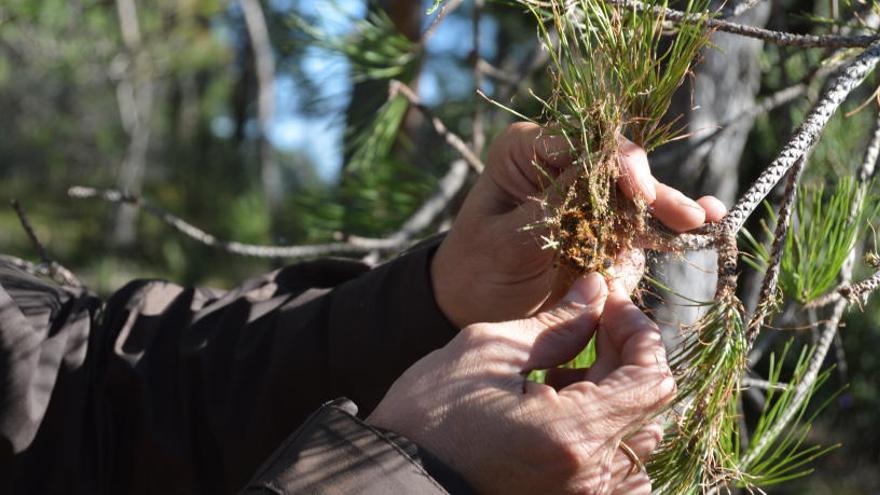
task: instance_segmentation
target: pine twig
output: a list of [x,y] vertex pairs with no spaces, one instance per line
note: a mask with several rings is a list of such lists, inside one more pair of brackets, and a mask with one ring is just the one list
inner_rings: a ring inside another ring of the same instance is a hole
[[38,254],[42,262],[50,265],[52,262],[45,247],[36,234],[34,229],[29,219],[25,210],[17,199],[11,199],[10,204],[17,216],[22,227],[34,248]]
[[419,43],[423,50],[424,50],[430,40],[436,32],[439,26],[446,17],[448,15],[458,9],[462,5],[464,0],[450,0],[441,6],[439,11],[428,27],[422,35]]
[[865,35],[804,35],[771,30],[737,23],[718,18],[711,17],[711,13],[689,14],[680,11],[659,6],[651,6],[637,0],[605,0],[610,4],[631,8],[641,11],[649,10],[658,15],[664,16],[670,22],[702,22],[706,28],[743,36],[760,39],[766,42],[786,46],[795,46],[803,48],[830,48],[867,47],[879,39],[877,36]]
[[808,152],[800,158],[789,173],[789,178],[786,184],[782,202],[777,217],[777,221],[767,270],[763,280],[759,300],[755,314],[751,320],[747,332],[747,336],[750,348],[754,343],[766,318],[772,313],[776,304],[777,292],[781,263],[791,219],[799,182],[808,160]]
[[861,83],[880,59],[880,40],[873,43],[849,64],[840,69],[829,85],[827,89],[790,140],[774,160],[761,174],[721,222],[721,228],[729,232],[739,232],[746,220],[776,184],[807,151],[817,140],[833,114],[853,89]]
[[446,125],[426,106],[422,102],[416,93],[407,85],[397,80],[390,81],[390,97],[392,98],[398,94],[407,99],[411,106],[423,114],[431,123],[437,134],[444,138],[447,143],[456,150],[473,169],[479,173],[485,169],[485,165],[463,139],[448,129]]
[[808,308],[821,308],[837,302],[841,299],[845,299],[852,303],[861,305],[865,304],[871,293],[880,288],[880,271],[878,271],[866,279],[854,284],[843,284],[831,292],[810,302],[805,306]]
[[144,198],[115,190],[99,190],[91,187],[73,186],[68,191],[68,196],[79,199],[99,198],[112,203],[133,205],[167,224],[183,234],[205,245],[217,248],[232,254],[263,258],[306,258],[342,254],[357,254],[375,251],[390,252],[402,249],[408,246],[416,235],[430,225],[465,184],[468,173],[468,164],[463,160],[457,160],[452,163],[449,171],[440,181],[438,191],[415,212],[400,229],[387,237],[379,238],[371,238],[351,235],[343,237],[342,241],[323,244],[288,246],[273,246],[248,244],[220,239],[198,227],[160,208]]

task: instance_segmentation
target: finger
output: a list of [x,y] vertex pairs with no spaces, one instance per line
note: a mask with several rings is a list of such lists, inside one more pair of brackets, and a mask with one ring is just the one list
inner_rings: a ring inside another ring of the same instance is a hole
[[609,426],[619,432],[627,432],[647,421],[663,410],[664,406],[672,400],[675,390],[675,381],[668,371],[656,366],[648,367],[632,365],[624,365],[614,371],[598,383],[598,387],[592,388],[594,404],[604,409]]
[[[608,337],[607,343],[609,347],[601,352],[611,352],[619,356],[624,364],[631,364],[641,366],[653,365],[656,361],[654,355],[663,350],[659,327],[641,310],[633,303],[626,288],[619,279],[612,283],[601,321],[602,333]],[[650,356],[633,353],[636,349],[648,352]],[[651,342],[655,347],[645,347],[647,342]],[[664,358],[665,364],[665,353],[661,353]]]
[[627,477],[617,485],[611,495],[650,495],[652,490],[650,480],[646,472],[642,471]]
[[637,432],[621,441],[615,451],[611,466],[611,486],[617,486],[639,473],[644,471],[644,466],[659,443],[662,435],[662,428],[658,422],[654,421]]
[[571,147],[564,137],[552,134],[546,129],[531,123],[519,122],[511,125],[494,141],[489,150],[488,157],[489,168],[486,175],[517,204],[540,192],[550,184],[546,176],[554,177],[558,175],[560,170],[572,162]]
[[674,231],[683,232],[697,228],[704,224],[706,219],[706,213],[700,205],[677,190],[659,182],[656,185],[657,196],[652,206],[652,212],[661,222]]
[[727,209],[723,202],[714,196],[703,196],[696,201],[703,208],[706,213],[706,222],[719,222],[727,213]]
[[524,364],[524,370],[543,369],[552,368],[571,360],[585,347],[594,333],[608,293],[604,279],[599,275],[594,273],[576,280],[567,294],[558,304],[549,310],[543,311],[528,319],[518,321],[518,333],[531,344],[528,358]]
[[642,462],[646,462],[662,440],[663,430],[662,420],[654,419],[633,434],[626,437],[623,440]]
[[636,144],[621,136],[619,140],[619,174],[618,185],[624,194],[631,199],[639,198],[651,205],[657,197],[654,178],[651,174],[646,152]]
[[626,294],[632,294],[636,289],[644,274],[645,266],[645,260],[644,251],[637,249],[629,249],[620,253],[616,258],[614,263],[608,271],[608,275],[612,281],[612,285],[618,283],[623,287]]

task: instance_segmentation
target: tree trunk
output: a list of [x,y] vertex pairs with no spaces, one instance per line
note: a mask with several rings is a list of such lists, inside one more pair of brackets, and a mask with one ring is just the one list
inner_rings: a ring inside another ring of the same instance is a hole
[[[715,47],[707,50],[701,63],[697,66],[692,94],[683,95],[677,113],[687,115],[689,131],[693,135],[680,146],[692,146],[703,137],[753,105],[760,86],[759,56],[763,46],[761,41],[717,32],[712,39]],[[735,201],[739,185],[739,166],[748,135],[754,123],[754,119],[743,119],[726,128],[715,138],[691,151],[681,164],[673,163],[658,172],[660,180],[679,188],[692,197],[710,194],[717,196],[729,207]],[[662,257],[654,267],[662,281],[676,292],[689,298],[701,301],[711,301],[714,297],[716,278],[716,257],[713,250],[685,254],[683,261],[680,255]],[[695,322],[705,310],[671,295],[657,309],[657,318],[667,336],[674,340],[680,327]],[[734,20],[750,25],[764,26],[769,19],[770,7],[766,1]]]
[[258,88],[258,105],[257,126],[258,152],[263,190],[269,209],[270,215],[275,212],[283,200],[284,190],[282,172],[267,134],[274,118],[275,104],[274,92],[275,72],[275,58],[263,9],[259,0],[239,0],[243,14],[255,62]]
[[[148,52],[143,48],[142,39],[135,0],[117,0],[116,4],[122,38],[126,54],[120,58],[122,67],[119,73],[116,90],[121,119],[129,141],[119,174],[118,185],[121,190],[137,195],[141,192],[150,139],[154,86],[151,63]],[[118,211],[113,236],[114,243],[119,246],[131,245],[136,239],[137,208],[129,205],[122,205]]]

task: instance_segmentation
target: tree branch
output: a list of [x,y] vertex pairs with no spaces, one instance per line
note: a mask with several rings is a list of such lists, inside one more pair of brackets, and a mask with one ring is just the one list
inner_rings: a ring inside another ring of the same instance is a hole
[[256,245],[222,240],[155,205],[144,198],[115,190],[100,190],[88,187],[76,186],[70,188],[68,192],[69,197],[80,199],[98,198],[112,203],[133,205],[167,224],[183,234],[203,244],[220,249],[231,254],[264,258],[305,258],[341,254],[355,254],[376,251],[390,252],[406,248],[418,233],[428,227],[462,188],[468,175],[468,164],[463,160],[456,160],[451,165],[449,172],[440,180],[437,192],[422,205],[404,224],[399,230],[384,238],[371,238],[352,235],[344,236],[342,241],[323,244],[290,246],[278,246]]
[[[793,419],[805,400],[809,397],[827,354],[834,340],[844,312],[850,301],[848,297],[838,297],[834,304],[831,315],[822,329],[802,379],[797,383],[795,392],[784,411],[779,415],[775,423],[743,458],[742,465],[748,465],[772,442],[777,438]],[[877,128],[866,150],[864,158],[856,174],[859,184],[858,195],[849,216],[852,221],[865,198],[870,179],[875,171],[880,145],[880,117],[878,117]],[[851,280],[857,249],[853,249],[840,271],[841,285],[847,285]],[[864,281],[866,294],[880,285],[880,273]]]
[[610,4],[631,8],[641,11],[648,10],[673,22],[699,22],[709,29],[763,40],[772,44],[811,48],[820,47],[829,48],[866,47],[878,40],[878,36],[860,35],[847,36],[839,35],[803,35],[777,31],[746,25],[711,17],[712,13],[687,14],[681,11],[666,8],[659,6],[651,6],[637,0],[605,0]]
[[771,314],[777,304],[777,289],[782,257],[789,227],[791,222],[793,207],[797,194],[797,187],[808,160],[808,152],[798,160],[790,172],[780,208],[778,214],[768,266],[763,280],[756,311],[749,324],[747,334],[749,350],[753,345],[763,325],[765,318]]
[[15,211],[22,227],[41,259],[42,263],[38,265],[10,256],[0,256],[0,259],[29,273],[36,275],[49,277],[61,286],[81,289],[86,287],[73,272],[51,259],[47,250],[36,234],[24,208],[16,199],[11,200],[11,206]]
[[853,89],[861,83],[880,59],[880,40],[872,44],[850,63],[838,71],[828,88],[786,145],[773,161],[749,188],[720,224],[721,229],[731,232],[738,232],[748,217],[778,182],[797,161],[801,159],[817,140],[833,114]]

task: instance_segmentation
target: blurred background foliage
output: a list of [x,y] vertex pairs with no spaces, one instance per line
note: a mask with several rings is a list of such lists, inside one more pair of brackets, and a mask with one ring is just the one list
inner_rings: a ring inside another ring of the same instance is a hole
[[[438,13],[426,16],[431,0],[269,0],[261,2],[214,0],[3,0],[0,13],[0,200],[20,199],[52,257],[78,273],[92,289],[105,296],[133,277],[163,277],[184,283],[228,287],[284,262],[238,257],[202,246],[147,215],[122,212],[113,204],[67,198],[71,185],[130,189],[223,239],[269,244],[328,242],[341,233],[376,236],[392,233],[430,195],[455,155],[420,114],[388,99],[388,77],[398,78],[416,88],[423,101],[457,134],[470,138],[475,106],[484,109],[487,137],[499,132],[513,117],[488,106],[474,91],[472,1],[453,11],[427,41],[421,37]],[[850,311],[835,360],[838,368],[821,393],[832,394],[850,384],[815,425],[809,441],[844,445],[818,462],[816,475],[772,489],[774,493],[880,493],[880,429],[875,418],[880,407],[880,304],[873,302],[862,311]],[[529,16],[500,2],[488,2],[479,17],[479,56],[498,72],[482,81],[481,90],[530,116],[539,110],[526,91],[547,92],[545,72],[537,70],[516,90],[511,82],[535,48],[535,31]],[[813,154],[805,182],[820,183],[851,173],[860,161],[877,109],[872,104],[850,116],[838,113]],[[741,189],[771,160],[809,108],[808,98],[798,98],[758,117],[748,133],[737,180]],[[765,45],[760,54],[760,97],[790,86],[821,66],[824,51]],[[817,32],[811,15],[828,16],[826,0],[773,0],[769,27],[796,32]],[[260,107],[259,39],[245,16],[245,5],[260,7],[273,65],[269,90],[272,107],[268,115]],[[0,251],[33,260],[37,258],[11,209],[0,207]],[[850,99],[845,112],[866,101],[877,86],[876,74]],[[434,228],[447,226],[460,200],[460,194]]]

